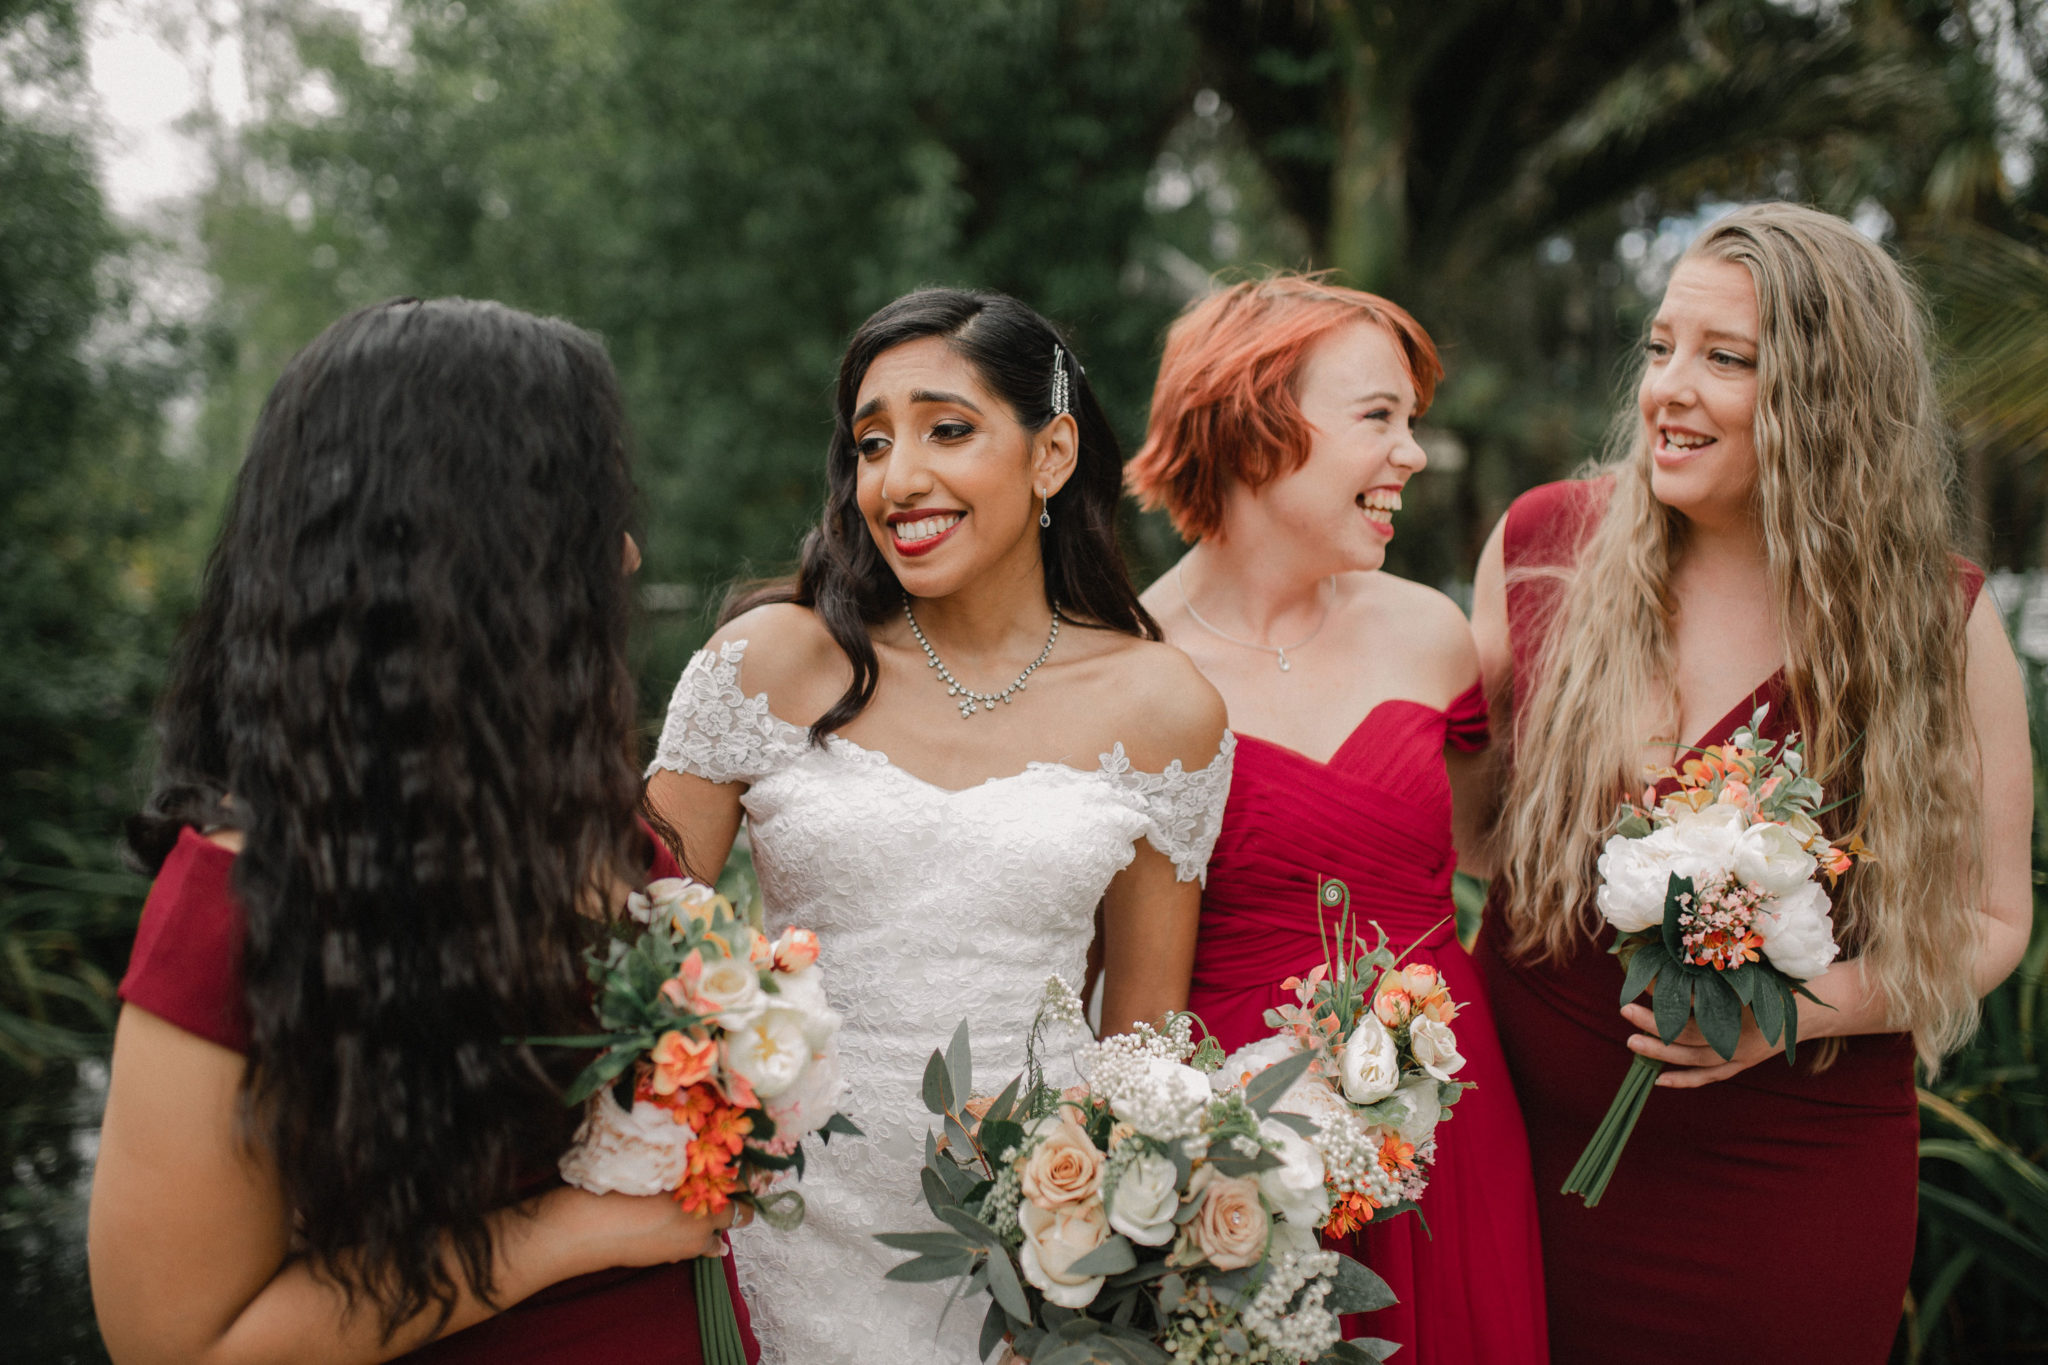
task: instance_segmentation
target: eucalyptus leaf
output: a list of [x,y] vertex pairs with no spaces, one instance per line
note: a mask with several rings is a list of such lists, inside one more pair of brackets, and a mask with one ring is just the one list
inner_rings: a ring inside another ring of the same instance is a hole
[[1321,1129],[1314,1121],[1303,1115],[1276,1111],[1267,1115],[1270,1119],[1289,1128],[1302,1137],[1312,1140],[1320,1135]]
[[992,1120],[1000,1122],[1014,1119],[1019,1094],[1023,1079],[1022,1074],[1012,1079],[999,1094],[984,1117],[984,1123]]
[[1136,1268],[1137,1260],[1131,1244],[1125,1236],[1117,1235],[1111,1237],[1089,1252],[1073,1261],[1068,1268],[1068,1274],[1082,1276],[1104,1276],[1115,1275]]
[[1001,1345],[1009,1329],[1007,1314],[1000,1304],[991,1298],[980,1332],[978,1351],[980,1359],[985,1361],[996,1348]]
[[979,1243],[955,1231],[921,1231],[911,1232],[874,1234],[874,1240],[890,1248],[923,1254],[930,1253],[957,1252],[973,1253],[979,1249]]
[[884,1278],[892,1281],[915,1283],[939,1281],[968,1275],[973,1267],[973,1256],[963,1253],[948,1254],[928,1254],[897,1265],[885,1272]]
[[943,1054],[935,1050],[931,1055],[924,1074],[922,1086],[922,1099],[928,1110],[934,1115],[941,1116],[956,1107],[957,1098],[953,1089],[947,1063]]
[[1243,1097],[1246,1106],[1261,1118],[1268,1117],[1273,1106],[1308,1069],[1315,1059],[1311,1052],[1298,1052],[1252,1077],[1244,1086]]
[[[958,1026],[947,1048],[947,1068],[954,1095],[963,1102],[972,1095],[972,1085],[971,1052],[969,1040],[969,1023],[963,1019]],[[948,1108],[954,1107],[949,1103]]]
[[1363,1313],[1391,1306],[1398,1301],[1395,1293],[1383,1278],[1360,1262],[1348,1256],[1340,1255],[1335,1282],[1324,1305],[1329,1311],[1341,1314]]
[[953,1195],[936,1168],[926,1165],[920,1171],[921,1188],[929,1208],[936,1217],[955,1204]]

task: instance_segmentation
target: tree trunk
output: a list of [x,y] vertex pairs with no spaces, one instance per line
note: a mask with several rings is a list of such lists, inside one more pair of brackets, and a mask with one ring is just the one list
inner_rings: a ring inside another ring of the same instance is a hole
[[1403,282],[1409,253],[1406,178],[1406,82],[1399,71],[1402,46],[1395,39],[1394,7],[1374,0],[1340,0],[1329,8],[1334,49],[1343,56],[1345,80],[1332,185],[1327,264],[1340,270],[1352,286],[1383,294],[1394,290]]

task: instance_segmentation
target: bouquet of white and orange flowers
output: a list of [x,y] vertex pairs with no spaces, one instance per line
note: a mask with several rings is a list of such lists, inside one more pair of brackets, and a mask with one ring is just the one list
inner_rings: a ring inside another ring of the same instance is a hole
[[1196,1047],[1191,1015],[1081,1045],[1075,1056],[1086,1083],[1060,1091],[1046,1084],[1037,1062],[1041,1031],[1049,1020],[1080,1028],[1081,1005],[1063,981],[1053,977],[1033,1035],[1026,1071],[993,1100],[973,1099],[967,1025],[928,1063],[923,1098],[944,1129],[929,1138],[922,1182],[927,1204],[944,1229],[878,1235],[885,1245],[916,1254],[888,1275],[906,1281],[959,1280],[954,1294],[988,1294],[980,1344],[984,1358],[1003,1344],[1034,1365],[1233,1365],[1249,1361],[1354,1365],[1386,1359],[1391,1343],[1340,1340],[1338,1314],[1381,1308],[1394,1301],[1384,1282],[1357,1262],[1321,1247],[1316,1233],[1329,1212],[1322,1158],[1302,1134],[1311,1125],[1274,1114],[1274,1103],[1314,1060],[1302,1054],[1218,1095],[1209,1076],[1222,1054],[1212,1041]]
[[1224,1090],[1251,1085],[1297,1057],[1300,1070],[1274,1104],[1275,1119],[1294,1124],[1319,1154],[1326,1173],[1328,1213],[1321,1230],[1338,1237],[1414,1208],[1436,1159],[1435,1130],[1468,1084],[1453,1079],[1464,1064],[1452,1026],[1458,1009],[1441,974],[1431,964],[1406,962],[1390,948],[1384,930],[1371,947],[1357,931],[1348,886],[1327,878],[1318,887],[1319,911],[1336,910],[1334,937],[1324,934],[1325,959],[1304,978],[1290,978],[1283,986],[1296,992],[1297,1003],[1266,1012],[1266,1023],[1278,1032],[1232,1053],[1214,1075]]
[[[1677,790],[1658,802],[1653,788],[1620,809],[1616,829],[1600,856],[1596,906],[1619,933],[1612,949],[1626,969],[1621,1004],[1651,990],[1658,1035],[1670,1044],[1691,1020],[1720,1057],[1733,1059],[1748,1009],[1766,1042],[1783,1041],[1788,1064],[1796,1058],[1799,996],[1824,1004],[1803,985],[1826,970],[1837,954],[1829,897],[1823,888],[1871,853],[1854,837],[1837,847],[1819,829],[1823,789],[1805,770],[1804,751],[1796,733],[1776,742],[1758,738],[1768,707],[1759,707],[1727,745],[1711,746],[1662,776],[1677,782]],[[1611,1107],[1562,1188],[1596,1206],[1664,1063],[1637,1054]]]
[[[664,878],[629,896],[626,909],[638,932],[623,928],[587,957],[601,1034],[530,1039],[529,1043],[603,1049],[564,1094],[568,1103],[586,1105],[585,1119],[559,1167],[565,1182],[596,1193],[670,1194],[686,1209],[709,1216],[743,1202],[774,1228],[795,1228],[805,1216],[802,1196],[786,1182],[803,1171],[803,1138],[860,1133],[836,1108],[842,1091],[835,1037],[841,1020],[826,1002],[816,935],[795,927],[770,940],[711,889],[693,881]],[[718,1259],[706,1258],[697,1265],[699,1315],[707,1365],[744,1365],[736,1319]]]

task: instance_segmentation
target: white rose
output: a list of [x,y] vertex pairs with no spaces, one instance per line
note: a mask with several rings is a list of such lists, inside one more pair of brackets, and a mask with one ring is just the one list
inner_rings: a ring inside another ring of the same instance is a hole
[[1410,1025],[1410,1042],[1415,1059],[1431,1076],[1440,1081],[1448,1081],[1466,1062],[1458,1052],[1455,1036],[1451,1028],[1426,1017],[1416,1018]]
[[1806,981],[1822,974],[1839,953],[1831,917],[1831,902],[1818,883],[1808,881],[1783,896],[1764,902],[1756,919],[1757,930],[1763,940],[1763,953],[1773,965],[1795,979]]
[[726,1067],[746,1081],[763,1102],[780,1097],[801,1079],[810,1062],[812,1051],[804,1034],[802,1017],[793,1011],[771,1008],[760,1011],[753,1020],[741,1028],[729,1028],[722,1045]]
[[710,1013],[721,1026],[732,1029],[748,1025],[768,1006],[769,998],[760,986],[758,969],[744,958],[725,958],[707,966],[696,987],[697,995],[712,1007]]
[[814,967],[792,974],[776,972],[772,978],[778,988],[778,993],[768,999],[774,1006],[791,1010],[802,1016],[806,1036],[814,1050],[824,1047],[841,1026],[841,1016],[830,1007],[822,981],[822,974]]
[[1019,1256],[1024,1279],[1040,1289],[1049,1301],[1063,1308],[1079,1309],[1088,1305],[1099,1293],[1104,1276],[1072,1276],[1067,1267],[1106,1242],[1109,1228],[1104,1208],[1098,1199],[1046,1210],[1026,1199],[1018,1206],[1018,1220],[1024,1235]]
[[1164,1142],[1188,1135],[1199,1127],[1200,1118],[1213,1098],[1208,1076],[1186,1065],[1155,1056],[1147,1060],[1142,1082],[1122,1090],[1113,1100],[1117,1117],[1131,1124],[1137,1132]]
[[1344,1046],[1341,1062],[1342,1087],[1345,1097],[1356,1104],[1372,1104],[1391,1095],[1400,1083],[1397,1049],[1394,1038],[1376,1016],[1368,1012],[1363,1015]]
[[1107,1205],[1108,1225],[1134,1243],[1149,1246],[1164,1245],[1176,1232],[1174,1217],[1178,1207],[1177,1169],[1173,1160],[1149,1151],[1131,1161],[1119,1175]]
[[828,1039],[821,1049],[813,1053],[798,1079],[766,1108],[775,1125],[777,1137],[804,1136],[816,1131],[835,1113],[844,1091],[836,1040]]
[[1286,1124],[1267,1118],[1260,1123],[1260,1132],[1263,1137],[1278,1144],[1279,1166],[1260,1172],[1258,1177],[1261,1193],[1286,1222],[1311,1227],[1319,1226],[1328,1216],[1330,1205],[1324,1161],[1315,1147]]
[[643,890],[630,893],[626,901],[626,913],[643,924],[653,924],[658,916],[665,916],[673,927],[681,928],[695,918],[709,918],[717,893],[714,888],[687,878],[663,878],[650,882]]
[[1269,1257],[1276,1262],[1290,1252],[1298,1256],[1304,1256],[1318,1252],[1321,1248],[1317,1228],[1281,1221],[1273,1224],[1270,1231]]
[[1292,1055],[1300,1049],[1291,1033],[1278,1033],[1251,1043],[1230,1054],[1218,1068],[1209,1074],[1209,1081],[1215,1093],[1220,1095],[1239,1088],[1254,1076]]
[[1665,828],[1642,838],[1629,838],[1617,835],[1607,841],[1596,865],[1603,881],[1596,891],[1596,908],[1619,932],[1628,933],[1655,928],[1663,923],[1668,885],[1677,852],[1675,837]]
[[650,1195],[668,1192],[680,1185],[688,1167],[688,1146],[696,1134],[687,1124],[676,1122],[669,1110],[644,1101],[636,1102],[629,1112],[620,1105],[607,1085],[592,1100],[573,1143],[557,1164],[566,1183],[591,1192]]
[[1737,877],[1773,896],[1787,895],[1813,878],[1817,865],[1815,858],[1805,850],[1798,835],[1784,825],[1760,822],[1745,829],[1736,843],[1733,868]]

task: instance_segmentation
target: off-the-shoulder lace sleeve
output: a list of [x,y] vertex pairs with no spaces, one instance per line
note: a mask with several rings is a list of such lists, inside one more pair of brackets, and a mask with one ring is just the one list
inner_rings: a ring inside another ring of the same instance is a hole
[[1145,838],[1173,862],[1179,880],[1206,880],[1206,865],[1219,833],[1230,783],[1236,737],[1226,730],[1216,755],[1201,769],[1189,771],[1176,759],[1160,774],[1133,769],[1120,742],[1101,758],[1102,769],[1120,789],[1135,799],[1146,820]]
[[747,641],[738,640],[694,654],[674,689],[655,757],[647,773],[665,769],[691,774],[715,782],[753,782],[804,752],[807,732],[771,714],[765,693],[748,698],[739,686],[739,669]]

